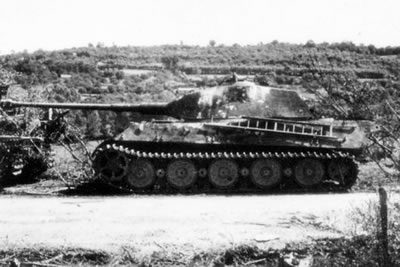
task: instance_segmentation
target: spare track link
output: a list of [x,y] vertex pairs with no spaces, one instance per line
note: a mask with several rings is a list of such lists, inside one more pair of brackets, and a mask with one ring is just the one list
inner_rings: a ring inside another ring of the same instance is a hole
[[[163,152],[150,152],[128,148],[121,145],[117,146],[116,144],[107,144],[105,147],[97,149],[94,153],[94,160],[98,154],[107,151],[114,151],[125,154],[126,157],[130,159],[166,160],[175,159],[204,160],[227,159],[234,159],[238,160],[245,159],[276,159],[280,160],[285,159],[308,159],[331,160],[346,160],[354,169],[349,183],[345,185],[341,184],[332,186],[332,183],[326,188],[319,188],[319,189],[331,191],[332,190],[346,190],[351,188],[356,181],[358,173],[358,166],[355,160],[355,156],[350,153],[337,151],[321,153],[321,152],[308,151],[298,152],[242,152],[194,152],[190,153],[186,152],[175,153]],[[168,190],[160,188],[168,182],[160,182],[160,176],[154,186],[154,188],[148,189],[133,189],[124,183],[114,183],[104,179],[101,180],[111,187],[126,193],[169,193],[170,186],[167,185]],[[210,190],[209,186],[205,186],[208,191],[191,190],[186,192],[197,192],[201,193],[214,192],[260,192],[260,188],[248,191],[232,190]],[[298,184],[297,188],[289,192],[305,192]],[[161,176],[165,176],[165,171],[163,170]],[[173,190],[172,192],[183,192],[179,191]]]

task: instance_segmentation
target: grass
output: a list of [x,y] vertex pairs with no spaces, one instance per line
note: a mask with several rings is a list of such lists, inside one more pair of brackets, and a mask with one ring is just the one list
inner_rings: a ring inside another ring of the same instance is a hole
[[[297,266],[301,263],[305,266],[315,267],[326,266],[360,267],[365,266],[380,266],[380,259],[375,252],[374,237],[364,235],[351,238],[325,239],[315,240],[310,243],[287,244],[283,249],[261,249],[254,245],[240,245],[225,249],[216,249],[205,251],[181,252],[176,249],[162,249],[151,254],[142,256],[135,247],[122,247],[116,252],[108,252],[100,250],[95,250],[76,248],[25,248],[0,250],[0,266],[7,266],[124,266],[188,266],[192,267],[203,266],[221,267],[226,266],[264,266],[268,267]],[[394,261],[391,266],[400,266],[399,261]]]
[[262,250],[254,246],[241,245],[224,250],[218,250],[194,252],[190,255],[182,253],[178,251],[164,250],[157,251],[147,256],[140,256],[135,248],[129,247],[121,247],[118,252],[112,253],[99,250],[93,250],[70,248],[44,248],[16,249],[0,250],[0,265],[17,266],[144,266],[213,266],[217,267],[221,266],[260,266],[278,266],[279,262],[283,261],[286,256],[275,250]]
[[0,265],[13,266],[63,266],[67,265],[71,266],[75,265],[84,266],[106,265],[111,263],[112,257],[111,255],[105,252],[101,251],[67,248],[52,249],[40,247],[41,248],[20,248],[16,249],[0,250]]

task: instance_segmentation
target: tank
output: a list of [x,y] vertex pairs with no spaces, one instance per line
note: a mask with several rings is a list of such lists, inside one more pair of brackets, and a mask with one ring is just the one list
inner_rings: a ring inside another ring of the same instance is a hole
[[[29,133],[24,115],[19,113],[14,110],[0,109],[0,153],[1,157],[0,162],[0,186],[17,183],[23,181],[30,181],[38,176],[45,171],[52,164],[50,145],[46,136],[38,133],[45,133],[43,126],[39,126]],[[0,84],[0,98],[4,97],[10,84]]]
[[111,104],[63,103],[34,103],[5,100],[1,103],[3,107],[27,107],[90,110],[108,110],[118,112],[137,112],[148,115],[154,115],[156,119],[140,122],[131,122],[128,128],[114,137],[101,143],[93,152],[93,166],[96,176],[113,186],[121,187],[136,192],[233,192],[266,191],[291,187],[311,190],[322,187],[348,189],[356,182],[358,171],[356,160],[361,156],[366,136],[365,128],[366,122],[360,121],[325,119],[315,119],[305,103],[296,91],[261,86],[249,81],[239,81],[235,80],[211,88],[201,89],[168,103]]

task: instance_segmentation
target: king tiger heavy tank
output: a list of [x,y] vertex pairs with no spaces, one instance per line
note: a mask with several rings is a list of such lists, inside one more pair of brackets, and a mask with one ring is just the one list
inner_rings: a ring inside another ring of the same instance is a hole
[[355,159],[361,154],[365,135],[361,121],[350,121],[327,119],[314,119],[310,113],[307,106],[295,91],[259,86],[248,81],[234,82],[229,84],[200,90],[182,97],[169,103],[129,104],[28,103],[24,102],[2,101],[4,106],[92,110],[111,110],[117,112],[137,112],[148,115],[155,115],[159,120],[139,122],[131,122],[129,127],[112,139],[105,141],[96,148],[93,154],[93,167],[97,176],[113,185],[128,188],[136,192],[186,192],[244,191],[253,190],[267,191],[272,188],[280,188],[288,185],[311,189],[327,184],[339,188],[350,188],[357,179],[357,165]]

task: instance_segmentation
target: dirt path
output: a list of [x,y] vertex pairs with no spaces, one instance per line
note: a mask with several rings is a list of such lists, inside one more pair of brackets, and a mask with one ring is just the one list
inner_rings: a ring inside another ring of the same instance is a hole
[[354,193],[352,194],[289,195],[251,196],[208,196],[204,195],[188,196],[138,196],[116,197],[40,197],[0,196],[0,247],[45,245],[43,246],[69,246],[109,250],[111,251],[125,245],[130,246],[138,246],[142,252],[150,252],[161,248],[178,246],[188,249],[198,248],[205,249],[216,247],[227,247],[237,244],[253,242],[259,244],[281,244],[291,241],[306,240],[310,238],[339,236],[350,232],[354,226],[347,219],[355,207],[363,207],[370,200],[375,200],[377,196],[371,193]]

